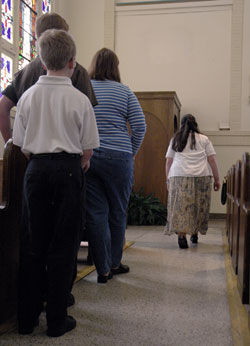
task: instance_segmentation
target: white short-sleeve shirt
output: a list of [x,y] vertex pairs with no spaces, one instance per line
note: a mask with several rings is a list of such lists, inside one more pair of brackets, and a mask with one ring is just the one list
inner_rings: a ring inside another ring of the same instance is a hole
[[216,154],[213,146],[211,142],[206,135],[200,134],[195,133],[196,145],[196,149],[190,149],[191,141],[191,135],[189,135],[186,146],[182,152],[175,152],[172,148],[172,140],[171,140],[166,154],[166,158],[173,158],[173,162],[169,172],[168,178],[175,176],[212,176],[212,172],[209,163],[208,165],[207,157]]
[[31,87],[23,94],[18,103],[13,133],[13,143],[21,147],[23,152],[36,154],[47,153],[55,153],[64,151],[70,153],[82,154],[84,150],[92,149],[99,146],[99,138],[94,111],[89,99],[82,93],[71,85],[72,83],[69,77],[47,76],[41,76],[36,84]]

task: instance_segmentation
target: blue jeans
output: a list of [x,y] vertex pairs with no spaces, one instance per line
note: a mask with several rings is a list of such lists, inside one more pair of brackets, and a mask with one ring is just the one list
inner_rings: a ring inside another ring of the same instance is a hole
[[94,151],[89,170],[86,175],[87,191],[87,204],[86,227],[92,255],[98,274],[103,275],[110,271],[110,269],[119,266],[121,261],[122,256],[126,225],[127,209],[133,181],[133,169],[134,163],[132,154],[108,149],[101,148]]

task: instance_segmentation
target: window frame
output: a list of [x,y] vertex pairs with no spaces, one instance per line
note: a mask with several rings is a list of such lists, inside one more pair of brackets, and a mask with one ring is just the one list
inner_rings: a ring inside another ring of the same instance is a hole
[[[13,0],[13,43],[11,43],[6,40],[2,37],[0,37],[0,54],[4,54],[13,59],[13,74],[12,79],[14,78],[14,74],[18,71],[19,53],[19,20],[20,0]],[[41,16],[43,13],[42,8],[43,10],[43,0],[37,0],[37,17]],[[53,12],[55,4],[55,1],[51,0],[51,12]],[[2,23],[2,14],[0,20]]]

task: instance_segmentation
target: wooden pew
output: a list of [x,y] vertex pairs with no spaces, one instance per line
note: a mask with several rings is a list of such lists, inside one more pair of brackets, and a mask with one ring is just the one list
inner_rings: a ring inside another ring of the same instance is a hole
[[244,153],[242,160],[241,173],[240,212],[239,242],[238,267],[238,277],[237,275],[238,283],[238,287],[241,298],[243,304],[249,304],[249,277],[250,255],[250,157],[249,153]]
[[0,159],[0,204],[2,204],[2,191],[3,175],[3,159]]
[[24,173],[28,162],[18,146],[13,145],[12,140],[9,140],[4,151],[3,166],[3,187],[2,202],[0,206],[0,330],[4,332],[4,324],[16,314],[17,300],[18,271],[19,259],[19,236],[21,213],[22,190]]
[[239,237],[240,215],[240,196],[241,190],[240,192],[241,186],[241,162],[242,161],[238,160],[235,167],[234,185],[233,198],[232,219],[232,265],[234,269],[236,274],[237,274],[238,266],[238,261],[239,241]]
[[229,173],[229,191],[227,197],[228,197],[229,209],[229,225],[228,232],[229,250],[231,255],[232,255],[232,251],[233,233],[233,217],[234,199],[234,193],[235,175],[235,165],[233,165],[230,170]]
[[226,212],[227,210],[226,219],[226,232],[228,239],[228,243],[229,241],[230,232],[230,228],[231,216],[230,218],[231,202],[230,196],[231,192],[231,180],[230,175],[231,169],[229,169],[227,173],[226,180],[227,178],[227,195]]

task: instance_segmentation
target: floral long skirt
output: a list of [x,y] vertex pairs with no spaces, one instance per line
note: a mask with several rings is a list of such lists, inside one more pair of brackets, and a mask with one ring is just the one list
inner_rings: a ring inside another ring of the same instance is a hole
[[208,176],[204,177],[171,177],[169,180],[168,205],[168,212],[167,223],[163,232],[168,235],[182,233],[192,234],[200,232],[202,234],[206,234],[208,227],[211,193],[211,187],[212,177]]

